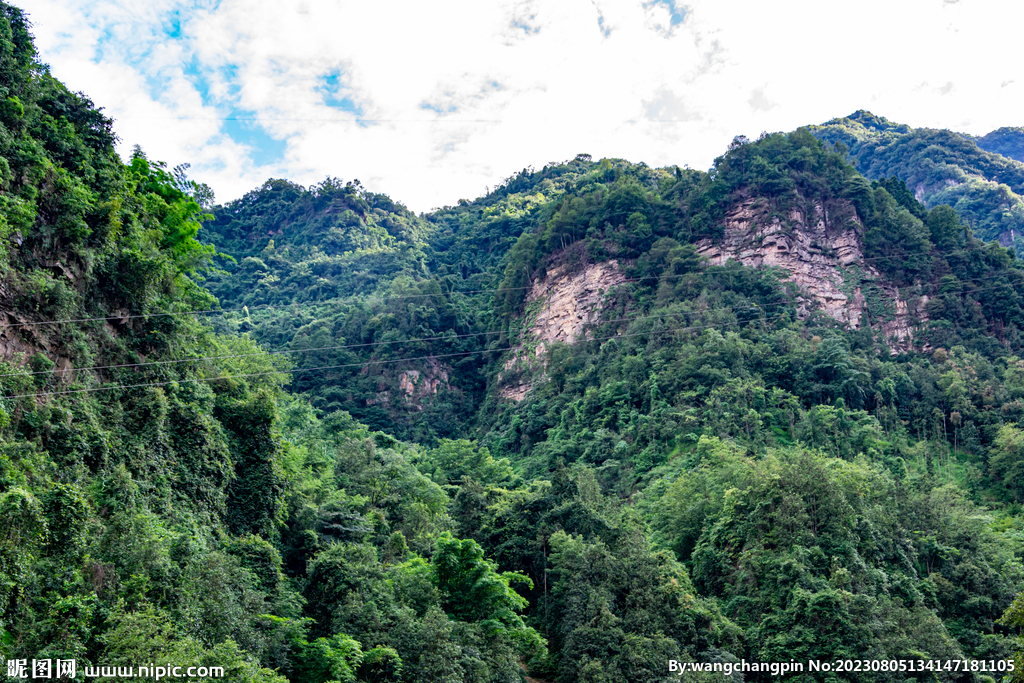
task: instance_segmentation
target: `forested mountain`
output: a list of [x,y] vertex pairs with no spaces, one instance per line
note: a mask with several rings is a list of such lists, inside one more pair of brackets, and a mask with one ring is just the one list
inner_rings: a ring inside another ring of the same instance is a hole
[[[0,4],[0,212],[3,328],[0,332],[0,652],[6,659],[75,659],[79,668],[147,663],[225,667],[231,681],[551,681],[559,683],[722,679],[722,673],[670,673],[668,660],[714,664],[850,659],[920,661],[922,671],[836,672],[832,681],[996,681],[1000,671],[936,671],[925,662],[1012,659],[1024,621],[1024,477],[1024,265],[1000,243],[983,195],[939,195],[923,167],[953,149],[973,175],[1010,184],[1019,166],[942,131],[913,131],[863,113],[819,127],[736,140],[708,173],[586,156],[516,173],[487,196],[418,216],[388,197],[334,178],[309,188],[274,179],[235,202],[209,207],[209,189],[137,151],[126,165],[115,155],[112,123],[82,94],[70,93],[38,63],[23,13]],[[730,679],[769,682],[772,672],[754,670]],[[786,680],[826,680],[798,671]]]
[[[489,680],[514,678],[520,657],[544,653],[544,641],[520,616],[526,603],[515,590],[525,578],[498,569],[473,541],[453,537],[446,491],[412,466],[420,450],[358,424],[344,413],[318,413],[287,391],[289,360],[263,352],[248,334],[221,334],[196,312],[218,304],[199,283],[215,252],[194,239],[204,219],[202,187],[136,152],[127,166],[114,153],[112,125],[85,96],[69,92],[38,63],[22,12],[0,4],[0,120],[3,352],[0,380],[0,651],[7,660],[31,659],[76,660],[79,678],[93,666],[137,667],[151,662],[189,667],[223,667],[231,681]],[[321,188],[321,195],[333,192],[344,202],[345,188]]]
[[1012,246],[1019,256],[1024,254],[1024,242],[1016,242],[1024,236],[1024,164],[1014,160],[1013,152],[1019,132],[1004,128],[978,140],[946,130],[918,128],[895,123],[861,110],[848,117],[833,120],[811,128],[815,135],[830,145],[841,143],[858,170],[871,180],[895,177],[905,182],[916,198],[930,208],[944,204],[951,205],[983,240],[997,239],[1005,246]]
[[983,136],[973,138],[978,147],[986,151],[1002,155],[1020,162],[1024,162],[1024,127],[1002,127]]

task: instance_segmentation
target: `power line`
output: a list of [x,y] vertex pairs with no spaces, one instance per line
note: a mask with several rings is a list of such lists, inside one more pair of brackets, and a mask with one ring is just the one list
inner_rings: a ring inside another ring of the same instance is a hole
[[[364,124],[369,123],[421,123],[425,124],[442,123],[487,123],[494,124],[513,123],[505,119],[466,119],[443,117],[428,119],[396,119],[366,118],[356,115],[350,118],[332,117],[328,118],[288,117],[275,118],[261,117],[230,117],[158,116],[147,117],[129,116],[114,117],[114,120],[165,120],[188,121],[267,122],[312,122]],[[682,123],[691,121],[686,119],[661,119],[642,118],[608,122],[604,125],[617,125],[633,123]]]
[[[415,357],[323,366],[285,370],[276,370],[216,377],[172,380],[124,385],[120,384],[111,386],[49,392],[41,392],[25,394],[5,395],[0,398],[11,399],[76,394],[156,386],[164,386],[175,384],[236,379],[277,374],[291,374],[321,370],[349,368],[359,368],[397,363],[493,353],[500,353],[517,349],[522,347],[511,346],[502,348]],[[720,324],[701,325],[648,331],[590,339],[585,341],[601,341],[669,332],[696,330],[719,326]],[[760,318],[761,321],[773,320],[784,316],[786,314],[779,314],[775,316]],[[747,324],[755,322],[750,320]]]
[[[183,363],[271,355],[278,355],[370,347],[397,344],[408,344],[431,341],[443,341],[493,335],[505,334],[504,329],[484,332],[460,334],[446,334],[419,338],[295,349],[287,349],[272,351],[262,351],[250,353],[213,356],[201,356],[191,358],[85,367],[27,372],[1,373],[0,377],[45,375],[52,374],[63,376],[72,372],[77,372],[176,364]],[[721,311],[734,312],[749,310],[762,310],[766,307],[774,307],[790,305],[791,301],[739,308],[729,307],[708,308],[701,311],[684,311],[644,316],[636,316],[606,320],[596,320],[584,323],[586,325],[599,325],[667,317],[679,317],[683,315],[695,315]]]
[[[112,315],[83,318],[36,321],[17,323],[0,323],[0,329],[53,324],[123,320],[169,316],[194,315],[248,311],[248,313],[289,307],[300,308],[325,305],[349,299],[355,294],[316,302],[293,302],[286,304],[267,304],[224,309],[206,309],[138,314],[124,316]],[[503,287],[482,289],[456,290],[434,294],[423,294],[382,296],[377,299],[383,301],[448,296],[456,293],[465,295],[498,292],[532,290],[534,285],[520,287]],[[627,278],[618,284],[637,283],[652,280],[668,280],[692,276],[735,275],[731,271],[702,271],[680,274]],[[877,260],[899,260],[896,256],[864,257],[848,265]],[[958,282],[970,282],[990,279],[988,276],[978,278],[958,279]],[[960,253],[964,250],[955,250],[948,252],[941,252],[937,255]],[[709,265],[721,268],[726,267],[725,263]],[[839,268],[847,267],[841,264],[834,265]],[[783,267],[770,265],[766,267]],[[925,284],[909,286],[926,286]]]
[[[183,315],[237,312],[245,311],[249,313],[265,310],[288,308],[303,308],[326,305],[347,300],[356,295],[350,295],[345,297],[337,297],[323,301],[281,304],[276,305],[272,304],[240,307],[228,309],[205,309],[185,311],[139,314],[124,316],[111,315],[102,317],[64,319],[7,324],[0,324],[0,329],[29,326],[83,322],[90,322]],[[462,294],[532,290],[534,285],[520,287],[502,287],[491,289],[461,290],[453,290],[436,294],[396,295],[377,298],[381,301],[386,301],[444,296],[457,293]],[[667,276],[653,276],[642,278],[625,279],[620,284],[636,282],[651,279],[668,279],[686,276],[690,274]],[[717,274],[714,271],[701,274],[706,275]]]
[[[278,355],[371,347],[395,344],[408,344],[432,341],[441,341],[504,334],[504,329],[486,332],[459,334],[446,334],[420,338],[296,349],[287,349],[272,351],[264,351],[242,354],[231,354],[215,356],[204,356],[189,358],[73,368],[58,371],[52,370],[25,372],[0,373],[0,377],[58,374],[62,376],[72,372],[79,372],[175,364],[270,355]],[[596,326],[621,322],[632,322],[646,319],[704,314],[721,311],[733,313],[750,310],[762,310],[766,308],[793,305],[794,301],[784,300],[777,300],[777,302],[739,308],[731,307],[708,308],[701,311],[683,311],[675,313],[664,313],[646,316],[636,316],[607,320],[596,320],[583,324]],[[940,292],[931,297],[971,294],[977,292],[1014,286],[1011,282],[984,288],[978,288],[961,292]]]
[[[6,396],[1,398],[19,398],[31,396],[59,395],[145,386],[162,386],[178,382],[211,381],[236,377],[247,377],[278,373],[289,374],[317,370],[350,367],[368,367],[373,365],[484,353],[499,353],[521,347],[506,347],[498,349],[486,349],[477,351],[399,359],[393,359],[360,363],[272,371],[212,378],[177,380],[157,383],[148,383],[56,392],[47,392]],[[442,335],[425,338],[325,347],[239,354],[116,365],[70,369],[81,371],[170,364],[208,360],[274,355],[377,346],[396,343],[412,343],[473,337],[503,333],[503,330],[459,335]],[[767,306],[784,306],[793,302],[783,302],[735,309],[731,307],[711,308],[700,311],[683,311],[676,313],[666,313],[609,320],[598,320],[588,324],[598,325],[658,318],[670,318],[715,312],[736,312],[746,310],[762,310]],[[584,340],[589,341],[623,338],[664,331],[694,330],[717,326],[722,323],[690,326],[670,330],[650,331]],[[934,296],[958,295],[1013,286],[1010,282],[988,288],[979,288],[965,292],[951,292],[939,293]],[[55,371],[0,374],[0,377],[46,374]],[[785,317],[787,312],[759,318],[764,321]],[[62,375],[69,371],[60,371]]]
[[293,118],[289,117],[277,118],[251,117],[188,117],[158,116],[156,117],[119,117],[114,120],[165,120],[188,121],[219,121],[242,122],[313,122],[362,124],[367,123],[421,123],[425,124],[440,123],[503,123],[506,121],[499,119],[457,119],[444,117],[431,119],[373,119],[356,116],[349,118]]

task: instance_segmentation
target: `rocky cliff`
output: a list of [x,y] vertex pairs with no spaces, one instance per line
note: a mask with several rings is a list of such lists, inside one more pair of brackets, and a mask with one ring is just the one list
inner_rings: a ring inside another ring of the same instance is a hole
[[[422,370],[415,369],[402,371],[397,376],[397,393],[393,394],[387,387],[390,381],[387,369],[380,375],[380,389],[374,398],[366,399],[366,404],[410,408],[417,411],[423,411],[425,402],[436,396],[439,392],[452,391],[453,388],[450,383],[451,369],[434,358],[430,358],[424,361]],[[362,369],[363,374],[369,373],[369,367]],[[393,395],[399,400],[393,402]]]
[[[734,260],[749,266],[779,267],[785,273],[783,280],[796,284],[800,291],[798,313],[804,318],[817,308],[835,320],[856,330],[865,322],[882,333],[894,353],[912,348],[915,327],[926,320],[924,309],[927,297],[902,298],[898,289],[884,279],[870,263],[864,261],[860,235],[861,225],[851,204],[842,201],[830,207],[814,204],[807,213],[793,208],[784,218],[772,212],[763,199],[749,198],[727,213],[722,239],[697,241],[698,253],[715,266]],[[554,342],[573,343],[584,333],[587,324],[597,319],[605,294],[627,279],[614,259],[580,269],[556,268],[534,283],[527,299],[520,345],[505,362],[499,396],[516,401],[522,400],[543,371],[534,361]]]
[[783,280],[795,283],[806,296],[798,310],[803,315],[809,314],[812,302],[816,302],[827,315],[857,330],[865,321],[883,334],[894,351],[908,349],[913,344],[913,327],[924,320],[924,306],[928,297],[903,300],[897,289],[886,281],[870,263],[864,262],[859,233],[860,223],[852,206],[844,202],[827,209],[815,203],[809,217],[795,208],[784,219],[771,213],[763,200],[748,199],[726,214],[724,237],[717,241],[703,240],[697,243],[698,252],[717,266],[733,259],[749,266],[769,266],[781,268],[789,274]]
[[522,343],[505,363],[505,371],[501,380],[508,383],[499,390],[499,396],[517,401],[521,400],[532,386],[528,377],[533,366],[532,360],[542,355],[552,342],[574,343],[585,331],[585,326],[597,318],[605,295],[613,288],[627,280],[615,259],[606,262],[589,265],[580,270],[563,266],[552,269],[543,279],[534,282],[527,298],[526,312],[523,324]]

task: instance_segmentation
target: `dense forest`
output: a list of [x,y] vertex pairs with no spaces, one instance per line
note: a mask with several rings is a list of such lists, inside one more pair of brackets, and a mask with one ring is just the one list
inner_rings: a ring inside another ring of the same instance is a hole
[[977,139],[946,130],[919,128],[894,123],[862,110],[848,117],[833,120],[811,129],[814,134],[830,145],[840,144],[859,171],[872,181],[895,177],[905,182],[916,198],[929,208],[945,204],[954,207],[963,220],[971,226],[977,236],[985,240],[999,240],[1002,245],[1014,248],[1018,256],[1024,255],[1024,166],[1016,162],[1021,160],[1021,129],[1003,128]]
[[972,138],[981,149],[998,154],[1024,163],[1024,127],[1002,127],[983,136]]
[[[927,661],[1019,661],[1015,680],[1024,680],[1024,425],[1024,267],[1004,235],[1016,229],[1024,166],[1010,159],[1011,132],[978,139],[893,124],[864,112],[793,132],[735,139],[709,172],[579,156],[513,174],[486,196],[420,215],[357,182],[330,178],[309,188],[275,178],[235,201],[213,206],[209,188],[136,149],[127,164],[116,154],[113,124],[84,94],[70,92],[39,62],[23,12],[0,3],[0,654],[6,659],[74,659],[79,667],[162,665],[224,667],[226,680],[267,683],[718,681],[723,673],[670,673],[669,661],[714,664],[854,659],[919,661],[922,670],[790,674],[793,681],[995,681],[1006,672],[934,670]],[[545,332],[559,304],[572,310],[570,334]],[[768,670],[726,676],[736,682],[776,680]]]

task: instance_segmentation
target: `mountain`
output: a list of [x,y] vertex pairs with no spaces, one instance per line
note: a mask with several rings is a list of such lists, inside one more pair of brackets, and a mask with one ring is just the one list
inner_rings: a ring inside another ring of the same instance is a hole
[[[221,671],[225,680],[268,683],[373,680],[403,680],[490,679],[515,675],[519,658],[544,653],[544,641],[523,620],[518,575],[496,569],[475,541],[453,537],[447,492],[412,465],[423,451],[359,424],[345,413],[322,413],[284,389],[293,367],[286,357],[269,355],[248,335],[229,332],[207,313],[219,303],[200,283],[220,277],[214,249],[197,241],[209,189],[136,151],[127,165],[116,156],[112,123],[86,96],[68,91],[37,60],[24,13],[0,2],[0,311],[0,627],[0,651],[16,679],[19,664],[48,659],[55,669],[73,660],[78,676],[98,676],[110,666],[139,671],[150,662]],[[410,231],[403,239],[415,241],[418,222],[390,205],[378,223],[348,188],[323,185],[311,200],[327,211],[369,213],[382,251],[393,243],[387,230]],[[227,245],[243,259],[247,233]],[[260,196],[288,196],[287,182]]]
[[[127,164],[115,155],[113,125],[84,95],[69,92],[39,64],[23,13],[0,3],[0,311],[0,653],[17,669],[18,659],[72,659],[87,677],[104,667],[162,663],[224,668],[225,680],[284,683],[550,680],[564,682],[680,679],[670,661],[698,667],[685,680],[775,681],[771,663],[864,659],[887,664],[870,671],[834,671],[834,681],[904,681],[938,662],[972,661],[985,671],[927,673],[930,680],[989,680],[1021,659],[1024,503],[1024,265],[990,236],[987,182],[1012,183],[1018,166],[950,132],[913,130],[861,113],[840,122],[733,142],[708,173],[583,156],[514,174],[484,197],[420,215],[354,181],[330,179],[308,188],[278,178],[227,204],[210,207],[208,188],[136,150]],[[941,188],[953,166],[965,174],[960,195]]]
[[[234,314],[237,327],[282,350],[327,349],[295,358],[299,367],[337,367],[292,385],[322,410],[342,410],[431,450],[416,465],[449,490],[458,533],[477,542],[503,569],[521,572],[534,583],[524,594],[550,650],[530,671],[555,680],[580,681],[579,652],[589,651],[593,670],[620,681],[630,654],[597,646],[611,633],[655,653],[687,641],[691,657],[781,657],[781,639],[803,654],[906,653],[913,642],[944,658],[1007,650],[1010,640],[981,639],[1017,591],[1010,528],[962,523],[983,502],[1000,509],[1017,495],[1007,447],[1017,434],[1012,424],[1024,272],[1012,252],[975,238],[971,225],[947,205],[927,209],[898,178],[870,181],[807,130],[735,142],[708,173],[585,157],[520,172],[486,197],[423,215],[417,256],[358,293],[279,289],[265,298],[297,307]],[[705,641],[666,623],[640,625],[659,598],[616,568],[644,563],[624,541],[675,552],[649,576],[673,579],[707,601],[703,627],[716,637]],[[766,537],[743,520],[771,500],[791,511],[768,516]],[[237,212],[228,204],[203,228],[208,240],[220,246],[219,227]],[[836,609],[827,625],[792,633],[824,603]],[[297,222],[280,228],[309,236],[305,246],[335,258],[318,235]],[[221,296],[258,305],[251,286],[238,285]],[[284,273],[295,265],[286,256],[267,262],[267,272]],[[247,254],[278,238],[261,227]],[[723,497],[732,488],[749,492],[737,509]],[[808,501],[828,496],[827,513],[811,512]],[[494,475],[496,465],[472,463],[507,462],[513,474]],[[792,492],[771,488],[770,481],[792,482]],[[655,676],[657,653],[640,669]],[[375,250],[339,255],[357,262]],[[308,213],[308,225],[320,225],[327,217]],[[853,480],[877,498],[860,498]],[[859,623],[889,624],[870,632]]]
[[894,177],[905,182],[917,199],[929,208],[945,204],[953,206],[979,237],[985,240],[997,240],[1004,246],[1012,246],[1021,255],[1024,243],[1016,242],[1023,235],[1024,211],[1021,196],[1024,192],[1024,164],[994,152],[992,145],[1003,138],[995,134],[984,143],[950,131],[923,128],[915,129],[860,110],[848,117],[833,120],[810,130],[828,145],[842,144],[845,154],[868,179],[877,180]]
[[1003,127],[980,137],[972,138],[978,147],[986,151],[1001,155],[1019,162],[1024,162],[1024,128],[1018,127]]

